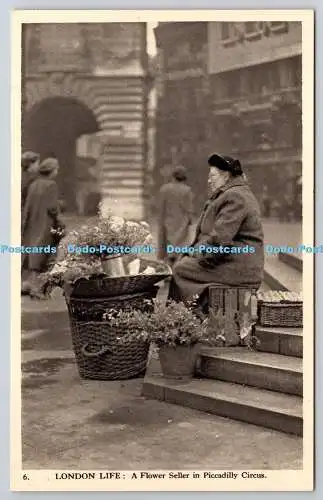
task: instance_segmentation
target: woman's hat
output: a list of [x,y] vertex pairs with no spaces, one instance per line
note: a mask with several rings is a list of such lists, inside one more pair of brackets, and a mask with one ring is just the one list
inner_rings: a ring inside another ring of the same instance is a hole
[[222,156],[214,153],[208,158],[208,162],[209,166],[218,168],[218,169],[229,172],[234,176],[242,175],[243,172],[242,169],[240,161],[229,156]]
[[25,170],[29,168],[29,166],[36,162],[39,158],[39,154],[36,153],[31,151],[26,151],[28,152],[23,153],[21,159],[21,166],[23,170]]
[[41,163],[39,169],[39,173],[44,174],[49,174],[55,170],[59,168],[59,164],[57,159],[55,158],[45,158]]

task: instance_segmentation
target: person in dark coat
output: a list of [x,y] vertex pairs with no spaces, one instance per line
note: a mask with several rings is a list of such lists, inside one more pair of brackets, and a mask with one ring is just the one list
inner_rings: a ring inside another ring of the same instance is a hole
[[180,246],[190,243],[190,238],[191,234],[190,229],[193,222],[193,194],[191,188],[186,184],[187,176],[185,167],[179,166],[173,170],[173,180],[163,185],[160,190],[159,197],[159,209],[158,220],[159,228],[158,241],[158,257],[162,260],[168,260],[170,264],[174,261],[175,255],[171,253],[167,254],[167,245]]
[[[53,229],[57,229],[60,225],[59,216],[59,205],[57,184],[55,180],[58,172],[59,166],[58,162],[56,158],[51,157],[44,160],[41,164],[39,170],[39,176],[30,186],[24,208],[22,221],[23,231],[23,247],[42,247],[55,246],[55,238],[53,235]],[[46,271],[52,255],[51,253],[37,252],[38,253],[23,254],[23,267],[28,269],[29,273],[29,283],[31,289],[35,288],[34,284],[37,280],[39,273]]]
[[[243,173],[240,162],[230,157],[213,154],[208,161],[210,167],[208,183],[209,191],[209,197],[204,207],[197,225],[193,247],[197,250],[193,254],[184,256],[174,265],[173,272],[174,290],[180,300],[191,300],[197,296],[201,297],[211,284],[220,284],[233,286],[252,285],[258,288],[262,282],[264,263],[263,232],[259,204],[250,189]],[[201,246],[212,248],[212,254],[201,250]],[[248,248],[249,252],[243,253],[241,248]],[[218,253],[213,253],[216,248]]]
[[39,165],[39,154],[29,151],[24,153],[23,153],[21,161],[21,212],[23,212],[25,202],[27,197],[28,191],[30,185],[35,179],[37,177]]

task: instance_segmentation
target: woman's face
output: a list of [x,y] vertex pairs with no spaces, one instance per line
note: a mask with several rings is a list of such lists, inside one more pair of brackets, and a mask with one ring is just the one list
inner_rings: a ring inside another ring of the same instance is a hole
[[217,168],[212,167],[209,171],[208,180],[208,191],[209,195],[221,187],[226,183],[228,179],[230,174],[228,172],[222,171]]

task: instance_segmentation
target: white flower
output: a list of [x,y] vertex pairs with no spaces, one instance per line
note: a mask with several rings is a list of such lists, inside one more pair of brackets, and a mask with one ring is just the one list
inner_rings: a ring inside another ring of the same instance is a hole
[[117,231],[121,230],[125,223],[125,219],[119,216],[111,216],[110,221],[109,220],[112,229],[116,231]]
[[53,275],[62,273],[63,271],[64,273],[67,268],[67,266],[65,262],[59,262],[54,265],[54,266],[51,270],[49,274]]
[[143,221],[141,221],[140,224],[148,230],[150,230],[150,226],[147,222]]
[[152,244],[154,240],[153,241],[153,237],[150,233],[145,239],[143,244],[145,245],[149,245]]
[[133,228],[138,228],[139,226],[140,225],[136,222],[132,221],[127,221],[126,223],[126,227],[130,229]]

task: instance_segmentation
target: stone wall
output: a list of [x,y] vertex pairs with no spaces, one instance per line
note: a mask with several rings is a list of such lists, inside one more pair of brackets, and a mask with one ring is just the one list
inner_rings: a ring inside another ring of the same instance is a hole
[[301,23],[260,23],[164,23],[156,31],[161,61],[159,79],[159,94],[158,109],[156,186],[160,185],[163,179],[160,174],[165,164],[183,163],[189,170],[189,179],[196,195],[196,206],[197,212],[206,196],[207,156],[212,151],[239,157],[243,164],[253,190],[264,206],[264,211],[268,216],[283,217],[289,212],[289,218],[297,218],[301,212],[301,184],[302,114],[301,83],[302,66],[301,45]]
[[[29,25],[24,27],[23,76],[23,129],[29,126],[31,113],[35,115],[35,109],[49,99],[60,98],[78,100],[91,111],[97,123],[97,132],[101,145],[99,168],[99,184],[104,210],[112,209],[123,215],[139,218],[144,217],[144,191],[147,163],[147,90],[146,23],[108,23],[76,24]],[[84,128],[79,134],[95,133]],[[55,152],[59,158],[62,153],[59,149]],[[71,143],[78,138],[70,136]]]

